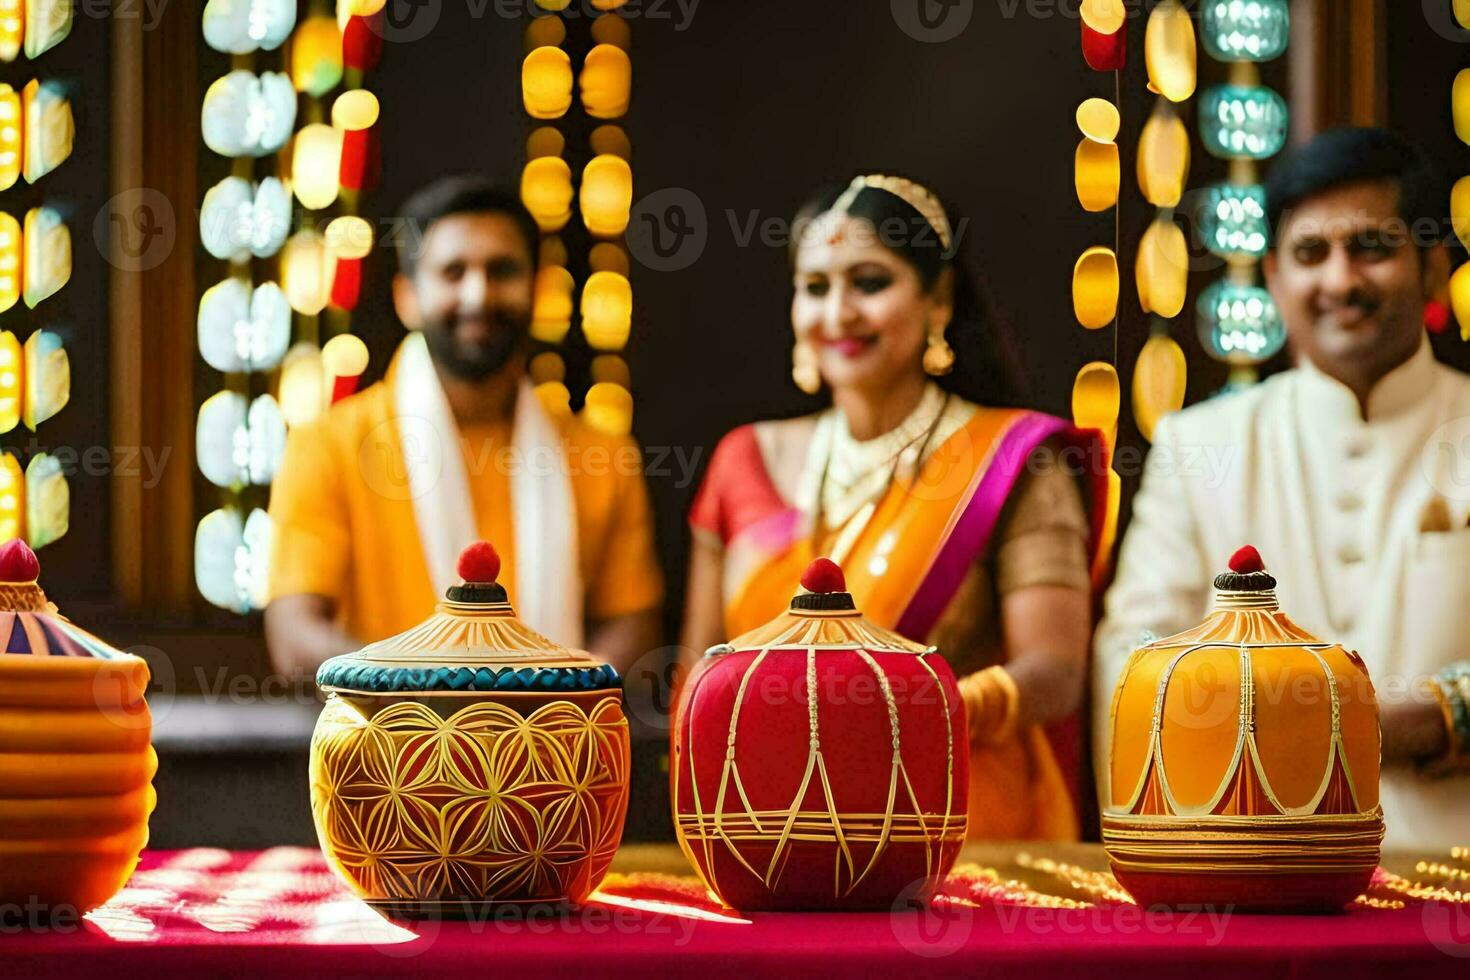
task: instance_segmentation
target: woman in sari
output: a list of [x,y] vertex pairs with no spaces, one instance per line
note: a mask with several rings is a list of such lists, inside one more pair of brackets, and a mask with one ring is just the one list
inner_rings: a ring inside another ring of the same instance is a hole
[[[979,293],[957,261],[953,227],[937,197],[914,181],[872,174],[820,194],[799,213],[794,241],[794,381],[807,392],[830,389],[832,406],[812,416],[742,426],[719,442],[692,511],[693,542],[683,643],[692,668],[699,651],[760,625],[784,611],[805,565],[823,554],[840,563],[858,606],[869,618],[914,640],[938,646],[956,672],[966,704],[971,744],[970,838],[1075,840],[1078,834],[1076,717],[1085,685],[1091,626],[1090,574],[1103,523],[1106,467],[1095,433],[1081,433],[1053,417],[1009,407],[1017,396],[997,329],[981,312]],[[1060,723],[1072,737],[1052,744]]]

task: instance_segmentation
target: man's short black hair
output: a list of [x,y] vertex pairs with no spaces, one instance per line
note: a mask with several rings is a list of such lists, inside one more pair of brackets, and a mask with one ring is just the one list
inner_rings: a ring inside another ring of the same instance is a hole
[[1279,242],[1281,221],[1293,208],[1313,197],[1346,184],[1389,179],[1397,181],[1400,187],[1399,214],[1414,242],[1425,248],[1445,241],[1449,192],[1438,169],[1418,145],[1394,133],[1377,128],[1340,128],[1323,132],[1307,144],[1290,152],[1274,165],[1265,184],[1267,220],[1273,249]]
[[397,251],[400,271],[407,276],[412,276],[425,238],[432,224],[442,218],[455,214],[489,213],[504,214],[512,219],[523,237],[534,267],[537,259],[540,233],[537,224],[516,193],[481,175],[465,174],[438,178],[409,196],[400,209],[403,225],[398,236]]

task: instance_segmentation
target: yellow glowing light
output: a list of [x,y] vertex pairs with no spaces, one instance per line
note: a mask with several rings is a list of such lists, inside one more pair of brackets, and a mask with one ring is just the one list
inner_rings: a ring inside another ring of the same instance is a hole
[[1080,324],[1089,329],[1100,329],[1115,320],[1120,289],[1117,259],[1113,251],[1105,247],[1092,247],[1083,253],[1074,268],[1073,291],[1074,312]]
[[1173,102],[1183,102],[1194,94],[1197,84],[1197,41],[1191,14],[1176,0],[1163,0],[1151,13],[1146,29],[1145,46],[1146,63],[1151,89]]
[[20,421],[22,404],[22,375],[21,346],[15,334],[8,330],[0,332],[0,434],[12,431]]
[[1123,27],[1126,19],[1126,11],[1122,0],[1082,0],[1080,11],[1083,21],[1096,32],[1106,35],[1114,34]]
[[1135,268],[1137,289],[1143,310],[1167,318],[1178,317],[1186,302],[1188,271],[1188,246],[1184,232],[1174,221],[1161,217],[1150,225],[1141,239]]
[[313,230],[306,229],[296,233],[287,241],[281,254],[281,284],[289,304],[295,311],[304,315],[313,316],[320,314],[329,302],[335,269],[335,260],[321,235]]
[[1470,175],[1457,181],[1453,188],[1451,198],[1451,212],[1453,226],[1457,235],[1466,248],[1470,250]]
[[8,84],[0,84],[0,191],[13,187],[21,174],[23,141],[23,113],[20,95]]
[[1138,156],[1138,179],[1140,188],[1146,200],[1155,207],[1166,208],[1178,207],[1188,178],[1190,162],[1190,138],[1185,123],[1164,103],[1150,116],[1141,135]]
[[343,72],[343,55],[342,34],[335,17],[320,15],[308,17],[299,25],[291,37],[290,76],[296,90],[317,97],[324,95],[340,83]]
[[1458,268],[1450,280],[1450,289],[1451,303],[1455,317],[1460,326],[1462,339],[1470,342],[1470,263],[1465,263]]
[[599,11],[612,11],[624,6],[627,0],[592,0],[592,6]]
[[1101,143],[1111,143],[1116,140],[1121,124],[1119,109],[1110,101],[1102,98],[1089,98],[1077,108],[1076,119],[1080,130],[1090,140]]
[[71,376],[69,358],[59,335],[47,330],[38,330],[29,337],[24,346],[24,396],[22,417],[27,428],[35,432],[37,425],[57,414],[69,401],[71,390]]
[[545,351],[532,358],[529,364],[528,371],[533,384],[538,385],[549,382],[564,382],[566,372],[565,363],[562,357],[554,351]]
[[0,454],[0,542],[24,536],[25,488],[24,474],[14,453],[7,451]]
[[584,170],[580,192],[580,208],[584,225],[592,234],[608,237],[621,235],[627,228],[633,193],[631,169],[625,159],[610,155],[600,155],[592,159]]
[[627,362],[620,356],[613,354],[602,354],[593,359],[590,369],[590,373],[594,383],[606,382],[616,384],[626,388],[630,387],[631,375]]
[[8,63],[14,61],[21,49],[24,33],[24,0],[0,0],[0,61]]
[[573,75],[569,55],[559,47],[547,45],[533,49],[526,57],[522,66],[522,91],[525,110],[533,119],[555,119],[565,114],[572,102]]
[[64,536],[69,529],[69,488],[58,459],[43,452],[32,457],[25,470],[25,532],[27,543],[33,548],[38,549]]
[[330,338],[323,347],[321,353],[321,359],[324,371],[330,377],[359,377],[366,369],[369,362],[369,352],[363,341],[353,334],[343,333]]
[[588,115],[600,119],[611,119],[623,116],[628,112],[631,90],[631,59],[625,50],[610,44],[598,44],[588,52],[580,75],[579,84],[582,103]]
[[552,11],[560,11],[565,9],[570,5],[570,0],[535,0],[536,5],[545,10]]
[[336,200],[338,194],[342,147],[342,131],[332,126],[319,123],[305,125],[296,135],[293,149],[291,175],[293,192],[304,208],[315,210],[326,208]]
[[25,0],[24,23],[25,27],[24,50],[27,57],[33,60],[65,39],[69,34],[73,24],[75,4],[66,0]]
[[1075,186],[1080,205],[1089,212],[1102,212],[1117,204],[1121,182],[1121,169],[1119,147],[1114,143],[1103,143],[1084,138],[1078,145],[1075,157]]
[[627,389],[615,384],[603,382],[592,385],[586,395],[582,418],[591,427],[612,435],[627,435],[631,428],[633,405],[632,397]]
[[536,48],[546,46],[555,47],[562,44],[567,34],[565,23],[559,16],[537,16],[528,23],[524,36],[525,48],[528,52]]
[[1470,0],[1453,0],[1453,12],[1456,19],[1460,26],[1465,29],[1470,30]]
[[69,100],[57,84],[32,79],[23,89],[22,99],[25,133],[23,147],[23,172],[27,181],[33,183],[55,169],[72,154],[74,131],[73,115]]
[[536,129],[528,136],[526,146],[526,154],[528,159],[535,159],[541,157],[561,157],[565,148],[565,137],[554,126],[541,126]]
[[591,35],[594,42],[600,44],[604,43],[614,45],[625,50],[629,50],[631,43],[631,30],[627,20],[624,16],[608,14],[596,18],[593,22],[591,30]]
[[358,88],[342,93],[333,102],[331,112],[332,124],[345,131],[358,131],[369,128],[377,122],[380,115],[380,102],[370,90]]
[[1145,439],[1152,441],[1154,430],[1160,418],[1181,408],[1185,398],[1187,383],[1187,367],[1185,355],[1179,345],[1168,334],[1153,334],[1143,347],[1136,362],[1132,383],[1132,401],[1135,420]]
[[571,273],[564,268],[556,266],[542,266],[537,273],[534,286],[532,337],[546,343],[560,343],[569,330],[574,309],[573,296],[575,284]]
[[1117,425],[1121,399],[1119,378],[1113,366],[1105,362],[1091,362],[1081,369],[1075,379],[1072,397],[1072,408],[1074,424],[1081,429],[1095,429],[1101,432],[1110,444]]
[[22,263],[22,295],[27,306],[32,308],[59,290],[69,281],[72,271],[72,250],[69,230],[58,213],[47,207],[31,208],[26,214],[22,239],[24,243],[24,259]]
[[542,238],[538,250],[538,267],[566,266],[568,261],[568,253],[565,244],[559,236],[551,235]]
[[1455,132],[1462,142],[1470,144],[1470,68],[1459,71],[1454,81],[1452,95],[1453,120]]
[[594,154],[610,154],[627,160],[631,159],[631,143],[624,129],[620,126],[613,124],[604,124],[594,129],[588,140]]
[[328,248],[337,259],[363,259],[370,254],[374,245],[374,232],[372,226],[367,220],[355,215],[342,215],[332,220],[325,229],[325,241]]
[[383,9],[386,5],[386,0],[336,0],[336,18],[339,29],[344,29],[352,16],[369,17]]
[[554,417],[568,417],[572,414],[570,393],[565,384],[559,381],[549,381],[535,386],[534,390],[544,409]]
[[520,189],[523,203],[530,212],[543,232],[557,232],[570,220],[573,195],[570,166],[560,157],[542,157],[529,161],[523,170]]
[[588,255],[589,268],[594,272],[603,271],[615,272],[624,276],[629,275],[629,260],[627,252],[619,245],[609,242],[599,242],[591,248]]
[[632,305],[632,290],[628,279],[614,272],[602,271],[591,274],[583,287],[581,305],[583,334],[593,348],[612,351],[620,350],[626,345],[631,327]]
[[0,212],[0,312],[10,309],[20,299],[22,284],[22,237],[21,226],[15,217],[7,212]]
[[302,342],[293,346],[283,359],[277,398],[281,414],[290,427],[310,422],[321,414],[327,404],[328,393],[320,349],[310,343]]

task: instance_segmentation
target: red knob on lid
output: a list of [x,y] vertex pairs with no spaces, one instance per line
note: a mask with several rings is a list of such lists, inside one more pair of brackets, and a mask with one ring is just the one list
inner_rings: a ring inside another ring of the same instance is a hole
[[840,566],[826,557],[819,557],[810,563],[801,579],[801,584],[809,593],[837,593],[846,592],[845,576]]
[[486,541],[477,541],[467,546],[460,554],[457,565],[458,574],[466,584],[491,584],[496,583],[501,566],[501,559],[493,545]]
[[23,540],[15,538],[0,546],[0,582],[9,583],[33,583],[39,578],[39,563],[34,552]]
[[1257,549],[1250,545],[1245,545],[1236,551],[1229,560],[1229,567],[1231,571],[1240,574],[1247,574],[1264,571],[1265,565]]

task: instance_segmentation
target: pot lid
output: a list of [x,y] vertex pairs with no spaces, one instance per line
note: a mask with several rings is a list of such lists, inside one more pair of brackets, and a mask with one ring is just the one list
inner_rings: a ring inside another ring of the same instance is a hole
[[573,692],[619,688],[622,680],[613,668],[584,651],[561,647],[520,620],[498,580],[501,561],[492,544],[482,541],[469,545],[460,555],[457,568],[462,584],[450,587],[433,615],[422,623],[402,633],[368,645],[358,651],[326,660],[317,671],[316,682],[323,690],[371,694],[405,692],[465,693]]
[[842,568],[828,558],[819,557],[808,566],[801,579],[801,588],[793,598],[787,611],[766,624],[739,636],[728,643],[711,648],[707,654],[714,655],[755,649],[796,648],[815,650],[862,650],[872,652],[925,654],[935,652],[936,648],[913,642],[899,634],[871,622],[862,615],[846,585]]
[[130,659],[132,655],[118,650],[67,620],[48,599],[38,583],[40,568],[36,555],[23,540],[13,539],[0,546],[0,646],[0,655],[55,656],[109,660]]

